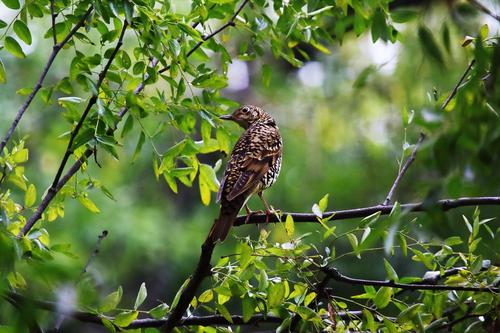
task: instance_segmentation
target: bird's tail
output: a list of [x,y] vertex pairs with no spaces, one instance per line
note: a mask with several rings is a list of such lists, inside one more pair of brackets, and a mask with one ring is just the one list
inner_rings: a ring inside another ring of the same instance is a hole
[[224,241],[234,223],[239,211],[243,205],[245,199],[238,197],[229,202],[222,202],[219,217],[215,220],[213,225],[209,233],[208,238],[215,242],[216,240]]

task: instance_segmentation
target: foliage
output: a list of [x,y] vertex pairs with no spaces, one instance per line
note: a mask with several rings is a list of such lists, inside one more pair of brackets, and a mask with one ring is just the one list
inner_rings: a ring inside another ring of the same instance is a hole
[[[498,232],[492,218],[481,218],[478,207],[473,214],[448,219],[433,204],[439,193],[476,195],[483,190],[499,191],[500,182],[494,165],[499,165],[500,49],[497,35],[486,25],[473,25],[460,44],[452,42],[450,26],[444,23],[439,36],[419,8],[408,8],[389,1],[274,1],[194,0],[189,2],[142,0],[87,1],[52,0],[36,1],[1,0],[17,13],[10,22],[0,20],[0,84],[23,84],[15,88],[23,100],[16,115],[18,121],[28,116],[30,103],[41,109],[58,109],[49,127],[21,138],[12,137],[18,123],[4,118],[0,167],[0,290],[7,302],[0,307],[17,314],[16,307],[30,304],[29,298],[20,303],[17,292],[35,299],[59,297],[56,311],[84,310],[111,331],[131,328],[142,318],[162,319],[176,307],[189,279],[179,289],[171,301],[154,302],[143,280],[135,297],[123,299],[128,287],[118,287],[106,295],[86,269],[99,250],[100,242],[82,272],[73,261],[78,251],[48,223],[68,218],[76,202],[95,215],[112,202],[121,200],[107,185],[107,178],[94,176],[94,165],[112,170],[111,159],[136,163],[147,158],[155,176],[177,194],[198,182],[199,202],[209,206],[219,185],[216,174],[221,166],[221,153],[228,154],[238,133],[217,118],[239,105],[226,92],[231,62],[260,63],[258,88],[283,101],[280,81],[286,81],[287,70],[332,56],[354,37],[371,36],[371,42],[403,43],[411,74],[415,74],[414,50],[424,54],[423,76],[430,76],[433,88],[416,89],[413,75],[401,79],[401,85],[412,87],[397,122],[404,139],[399,168],[411,151],[410,138],[419,130],[431,133],[431,141],[422,153],[425,168],[418,180],[430,185],[418,193],[429,209],[418,218],[396,205],[387,219],[376,213],[346,228],[333,222],[327,212],[328,194],[311,207],[318,225],[308,233],[287,214],[273,231],[261,230],[258,237],[238,238],[235,254],[225,253],[212,270],[210,285],[193,298],[185,315],[221,315],[226,322],[216,330],[225,331],[242,315],[242,323],[278,323],[277,331],[348,331],[395,332],[451,329],[458,332],[492,328],[498,320],[499,292],[491,292],[498,284],[497,250],[490,251]],[[26,47],[40,41],[53,44],[37,82],[17,82],[13,62],[34,57]],[[52,314],[39,310],[35,303],[20,312],[19,320],[2,318],[0,331],[27,330],[37,323],[51,325]],[[347,294],[340,283],[346,283],[347,263],[360,265],[358,271],[373,279],[368,264],[384,268],[386,281],[376,286],[352,277],[350,284],[364,287]],[[45,146],[63,152],[52,165],[50,180],[35,174],[37,166],[32,160]],[[362,96],[370,85],[384,91],[375,81],[380,69],[370,64],[352,80],[354,89]],[[473,61],[454,92],[444,71],[464,72],[452,55]],[[467,235],[437,228],[431,236],[422,234],[429,222],[464,223]],[[307,194],[292,195],[298,185],[282,195],[297,208],[307,206]],[[317,146],[329,145],[325,116],[318,112],[316,121],[322,137]],[[396,262],[408,262],[423,277],[398,273]],[[56,58],[64,58],[63,75],[46,78]],[[72,285],[69,300],[52,292],[64,284]],[[415,286],[424,283],[437,287],[410,292],[403,285]],[[360,100],[354,99],[339,111],[345,117]],[[209,323],[195,325],[198,332],[215,332]],[[329,98],[313,96],[319,108],[329,104]],[[299,153],[289,152],[289,162],[305,159]],[[111,201],[95,200],[97,189]],[[289,140],[299,150],[300,134]],[[452,9],[463,12],[475,9],[465,6]],[[477,187],[471,186],[466,177],[477,179]],[[413,40],[403,32],[413,28]],[[206,212],[203,224],[213,219]],[[189,252],[196,248],[187,240]],[[427,101],[415,96],[428,94]],[[133,233],[144,234],[146,230],[136,229]],[[309,127],[301,122],[295,129]],[[136,173],[132,181],[142,182]],[[425,174],[437,175],[429,181]],[[303,184],[312,179],[305,175]]]

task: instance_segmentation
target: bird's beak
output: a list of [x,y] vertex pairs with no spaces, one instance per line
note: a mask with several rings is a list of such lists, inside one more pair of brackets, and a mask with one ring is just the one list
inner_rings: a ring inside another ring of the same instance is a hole
[[227,114],[229,115],[223,115],[219,117],[219,119],[228,120],[233,120],[233,118],[232,114]]

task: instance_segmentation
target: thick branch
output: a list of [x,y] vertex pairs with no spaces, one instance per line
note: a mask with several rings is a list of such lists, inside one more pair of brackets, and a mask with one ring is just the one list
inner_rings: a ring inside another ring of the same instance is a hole
[[480,287],[462,286],[441,285],[433,284],[424,284],[418,283],[410,284],[400,283],[393,281],[388,281],[372,280],[352,278],[344,275],[334,268],[326,267],[320,269],[332,279],[341,282],[347,283],[353,285],[381,286],[397,288],[408,290],[445,290],[462,291],[485,292],[498,293],[499,288],[491,286]]
[[206,277],[211,275],[211,267],[210,261],[216,243],[210,238],[207,239],[202,246],[201,254],[196,268],[187,285],[183,291],[176,306],[172,310],[168,318],[165,323],[164,330],[165,332],[169,332],[182,321],[182,317],[195,295],[198,288],[204,279]]
[[33,89],[23,104],[18,111],[11,125],[2,141],[0,143],[0,152],[2,151],[10,139],[16,128],[21,119],[36,95],[41,88],[50,68],[59,52],[69,41],[78,30],[84,25],[86,20],[92,11],[94,6],[90,6],[89,8],[81,18],[78,22],[60,43],[54,45],[52,51],[46,64],[38,80]]
[[391,201],[395,191],[400,182],[408,169],[413,162],[415,160],[417,151],[425,138],[425,135],[422,133],[420,133],[420,136],[410,156],[405,163],[398,173],[398,174],[383,203],[384,206],[389,204]]
[[[417,212],[426,211],[427,209],[437,207],[444,211],[454,209],[459,207],[476,206],[500,206],[500,197],[465,197],[456,199],[443,199],[436,202],[434,204],[425,202],[401,204],[400,206],[401,210],[411,212]],[[334,211],[325,212],[322,216],[331,216],[330,220],[340,220],[366,217],[378,212],[382,215],[389,215],[395,205],[377,205],[367,207]],[[233,226],[240,226],[246,224],[257,224],[266,222],[266,214],[252,214],[246,223],[247,215],[238,216]],[[313,222],[318,223],[316,214],[303,213],[283,212],[281,216],[291,215],[295,222]],[[267,217],[269,222],[280,222],[279,218],[275,215],[271,215]]]

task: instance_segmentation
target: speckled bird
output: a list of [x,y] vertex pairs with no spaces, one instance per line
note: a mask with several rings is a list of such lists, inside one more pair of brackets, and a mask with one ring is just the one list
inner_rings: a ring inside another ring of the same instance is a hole
[[280,172],[282,159],[282,152],[283,144],[279,129],[274,119],[260,107],[246,105],[235,110],[232,114],[221,116],[221,119],[230,120],[235,122],[245,129],[245,131],[234,146],[229,162],[227,166],[218,192],[217,199],[221,204],[220,213],[208,236],[215,241],[225,239],[236,218],[239,211],[245,205],[249,217],[251,213],[246,203],[253,193],[257,193],[265,206],[267,217],[272,213],[261,192],[274,184]]

